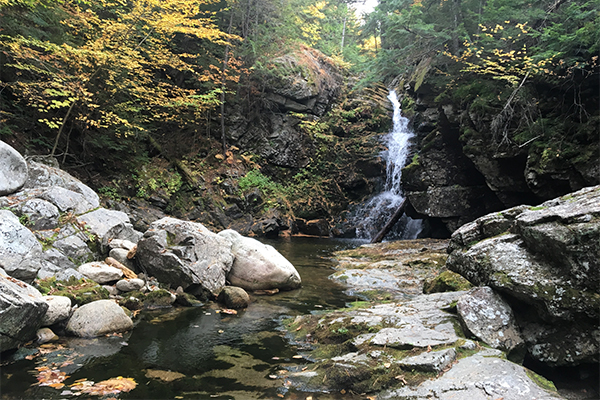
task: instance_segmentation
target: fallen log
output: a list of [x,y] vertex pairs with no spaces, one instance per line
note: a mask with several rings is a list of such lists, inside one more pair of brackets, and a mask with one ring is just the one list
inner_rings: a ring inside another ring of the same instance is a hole
[[369,243],[380,243],[398,221],[404,213],[406,205],[406,200],[405,198],[385,225],[379,232]]

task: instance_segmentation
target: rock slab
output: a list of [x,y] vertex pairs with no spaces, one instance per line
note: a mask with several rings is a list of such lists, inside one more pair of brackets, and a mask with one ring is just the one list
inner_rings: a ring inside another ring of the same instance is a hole
[[491,287],[508,301],[515,312],[515,317],[530,356],[552,367],[598,362],[600,350],[598,320],[600,316],[600,230],[600,186],[593,186],[543,203],[537,207],[519,206],[496,213],[487,215],[461,227],[453,234],[449,247],[450,254],[447,264],[449,269],[460,274],[476,285]]
[[494,348],[509,352],[518,347],[522,347],[524,342],[519,331],[511,308],[502,298],[489,287],[479,287],[471,290],[466,294],[460,297],[457,303],[457,309],[459,317],[470,333]]

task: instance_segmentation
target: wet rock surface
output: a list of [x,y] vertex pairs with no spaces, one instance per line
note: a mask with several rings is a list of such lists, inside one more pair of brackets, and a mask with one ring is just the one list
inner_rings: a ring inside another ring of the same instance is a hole
[[[444,259],[431,254],[432,242],[415,240],[410,243],[389,243],[362,246],[354,250],[338,252],[340,266],[351,267],[352,271],[344,270],[335,273],[335,279],[348,285],[357,293],[366,292],[369,281],[373,286],[380,285],[373,278],[387,276],[381,291],[388,291],[388,297],[371,297],[371,302],[355,302],[350,308],[298,317],[286,323],[289,334],[308,349],[304,355],[315,362],[311,375],[290,376],[305,388],[316,390],[350,390],[357,393],[374,393],[373,399],[448,399],[452,398],[563,399],[552,383],[524,367],[507,360],[504,351],[483,347],[484,342],[478,343],[467,339],[471,333],[463,330],[456,305],[477,297],[478,291],[494,293],[490,288],[476,288],[471,292],[461,291],[426,294],[420,293],[427,278],[444,271]],[[488,310],[501,320],[501,328],[507,337],[519,333],[509,317],[510,308],[495,308]],[[484,336],[492,344],[510,351],[510,346],[494,337]],[[402,280],[407,269],[416,272],[409,285]],[[498,330],[490,325],[491,320],[481,323],[498,335]],[[354,279],[352,273],[364,273],[364,280]],[[437,249],[444,250],[444,243],[437,243]],[[383,299],[388,303],[376,304]],[[346,279],[339,279],[345,273]],[[463,318],[469,318],[465,311]],[[396,279],[396,288],[392,283]]]

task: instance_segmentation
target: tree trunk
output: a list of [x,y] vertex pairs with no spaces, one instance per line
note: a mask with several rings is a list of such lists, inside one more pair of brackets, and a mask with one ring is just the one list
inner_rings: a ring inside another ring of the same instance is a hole
[[405,198],[392,216],[385,225],[379,232],[371,241],[370,243],[380,243],[398,221],[404,213],[406,205],[406,200]]

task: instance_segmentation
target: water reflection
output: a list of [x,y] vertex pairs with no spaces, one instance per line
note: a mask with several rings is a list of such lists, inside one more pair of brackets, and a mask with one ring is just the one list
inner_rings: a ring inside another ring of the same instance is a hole
[[[268,241],[296,266],[302,278],[302,288],[272,296],[253,296],[249,308],[234,315],[216,313],[219,308],[216,304],[199,307],[146,312],[127,338],[101,338],[94,343],[99,346],[106,345],[105,351],[96,350],[90,355],[82,348],[80,357],[74,359],[67,384],[83,378],[98,381],[118,376],[134,378],[139,384],[133,392],[120,394],[119,398],[142,399],[188,398],[201,399],[272,399],[284,394],[288,398],[306,398],[303,394],[285,386],[282,380],[269,377],[282,368],[289,368],[309,361],[293,358],[299,350],[288,342],[278,328],[280,318],[326,309],[340,308],[353,299],[343,293],[344,288],[328,279],[333,265],[329,258],[333,251],[356,246],[356,241],[307,238],[288,238]],[[32,369],[42,360],[37,358],[2,367],[2,399],[43,398],[53,399],[69,397],[60,395],[61,390],[28,386],[36,382],[34,374],[23,372]],[[150,377],[149,371],[173,371],[184,375],[181,379],[166,381]],[[319,394],[318,399],[335,399],[337,395]],[[70,339],[65,342],[66,348],[83,339]]]

